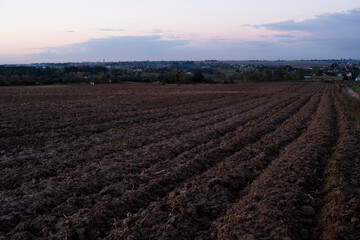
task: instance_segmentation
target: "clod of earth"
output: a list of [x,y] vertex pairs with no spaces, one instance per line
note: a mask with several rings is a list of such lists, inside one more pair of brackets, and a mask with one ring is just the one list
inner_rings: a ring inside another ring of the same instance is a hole
[[329,83],[260,83],[259,84],[164,86],[141,84],[127,84],[106,86],[22,87],[0,88],[0,239],[343,239],[360,239],[360,189],[359,184],[360,168],[359,135],[340,98],[339,89]]

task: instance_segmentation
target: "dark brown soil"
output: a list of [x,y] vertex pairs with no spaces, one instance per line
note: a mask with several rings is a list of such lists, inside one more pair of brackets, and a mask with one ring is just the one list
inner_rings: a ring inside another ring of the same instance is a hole
[[171,86],[131,84],[104,86],[22,87],[0,88],[0,239],[360,239],[360,166],[359,135],[340,100],[336,87],[330,84],[304,83],[268,83],[264,84]]

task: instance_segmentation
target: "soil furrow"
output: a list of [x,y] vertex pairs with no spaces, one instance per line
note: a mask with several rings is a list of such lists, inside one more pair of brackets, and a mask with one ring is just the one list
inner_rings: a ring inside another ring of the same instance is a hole
[[[71,108],[67,106],[64,111],[60,110],[56,111],[51,114],[48,113],[49,110],[56,109],[58,107],[53,106],[49,109],[48,106],[45,112],[42,106],[38,108],[42,111],[39,114],[48,116],[52,118],[59,115],[59,119],[38,119],[32,123],[37,123],[33,129],[34,124],[26,126],[31,128],[30,135],[24,136],[27,130],[18,126],[12,129],[9,133],[13,134],[17,131],[21,129],[21,136],[20,141],[26,137],[30,137],[36,132],[43,129],[45,133],[59,129],[61,130],[62,134],[66,134],[67,131],[63,131],[71,127],[71,128],[82,126],[82,130],[87,123],[89,126],[89,111],[85,107],[84,112],[80,112],[76,109],[75,115],[69,119],[71,121],[63,121],[67,119],[62,115],[64,114],[66,115]],[[195,99],[192,95],[184,99],[188,102],[182,103],[177,103],[178,99],[171,101],[167,97],[165,102],[169,102],[165,107],[149,108],[149,112],[141,112],[141,109],[137,109],[146,103],[142,100],[142,105],[137,105],[135,109],[130,103],[132,110],[129,110],[130,116],[126,114],[128,112],[121,111],[119,115],[112,107],[109,111],[111,111],[113,116],[112,119],[116,118],[117,125],[119,122],[119,117],[121,118],[125,113],[126,118],[138,116],[140,120],[146,121],[159,118],[159,117],[155,115],[159,109],[166,112],[177,110],[181,105],[184,109],[184,105],[189,104],[191,108],[202,102],[210,101],[214,101],[214,94],[209,94],[209,99],[202,100],[197,95]],[[91,125],[96,125],[105,121],[109,121],[109,117],[108,114],[105,114],[107,118],[102,117],[98,112],[93,110],[90,114],[97,114],[90,117]],[[57,125],[52,125],[50,129],[44,129],[44,126],[50,125],[45,123],[53,122],[55,120]],[[279,93],[283,91],[289,90],[290,91],[296,89],[292,86],[281,90]],[[23,141],[16,144],[19,145],[24,146],[28,143]],[[105,105],[102,102],[101,105],[108,109],[112,104]],[[7,141],[6,146],[10,146],[9,145],[10,136],[7,136]],[[56,137],[71,137],[72,135],[69,136],[65,135],[59,135]],[[80,133],[84,132],[88,133],[89,127],[84,129],[88,131],[84,131],[80,130]],[[16,116],[16,119],[27,118],[28,116],[24,117]],[[73,117],[77,118],[75,124],[73,124]],[[94,123],[95,119],[100,117],[100,120]],[[96,102],[89,105],[96,107]],[[10,124],[12,121],[10,120],[12,116],[8,115]],[[225,96],[221,95],[217,98],[222,98]],[[70,132],[73,134],[74,130],[73,128]],[[34,110],[33,105],[30,111]],[[64,120],[60,122],[56,120]],[[44,120],[40,123],[39,120]],[[72,126],[67,124],[72,123]],[[252,96],[257,97],[256,94]],[[159,102],[155,103],[159,105]],[[36,117],[38,114],[34,114]],[[138,120],[132,120],[135,121],[140,121]],[[133,111],[136,109],[138,111]],[[146,118],[143,116],[146,115]],[[236,92],[232,93],[235,94]]]
[[[151,144],[165,140],[173,136],[182,134],[193,131],[199,128],[218,123],[220,121],[224,121],[241,113],[260,106],[269,100],[266,98],[257,100],[238,105],[233,106],[216,111],[209,112],[214,117],[202,120],[197,119],[193,122],[185,119],[183,124],[177,124],[168,131],[160,131],[162,128],[166,130],[166,124],[160,124],[160,129],[153,129],[153,134],[144,134],[138,129],[139,134],[134,133],[132,138],[127,132],[121,136],[114,131],[109,133],[105,137],[100,134],[96,135],[91,138],[84,138],[70,142],[67,146],[61,143],[62,147],[51,144],[51,148],[45,148],[46,154],[36,153],[22,154],[18,161],[8,157],[1,165],[6,170],[7,174],[0,177],[3,183],[0,190],[15,189],[20,183],[34,179],[46,178],[53,177],[37,171],[37,167],[41,165],[41,169],[49,172],[56,173],[56,168],[61,169],[66,169],[70,170],[71,167],[79,167],[79,162],[83,164],[88,161],[98,157],[91,151],[94,147],[96,152],[100,152],[103,158],[109,155],[118,156],[121,152],[130,151],[134,151],[138,148]],[[70,152],[69,156],[61,156],[69,159],[73,158],[77,158],[82,155],[82,159],[72,162],[66,162],[66,165],[61,165],[63,162],[58,162],[54,165],[53,159],[57,159],[61,153],[76,146],[80,150],[75,153]],[[26,172],[26,176],[22,178],[17,175],[15,181],[13,175],[24,162],[32,167],[38,174],[31,174],[31,168]],[[116,144],[117,153],[108,147],[109,141]],[[41,161],[38,161],[39,158],[45,158]],[[13,183],[11,185],[7,184],[9,182]],[[84,141],[86,145],[81,144]],[[50,157],[48,152],[51,152]],[[240,106],[246,106],[243,108]],[[171,120],[165,120],[171,122]]]
[[[11,146],[15,147],[15,153],[20,145],[22,149],[35,141],[39,144],[45,141],[38,141],[41,137],[45,137],[50,130],[52,139],[62,138],[61,137],[71,138],[80,134],[86,134],[86,136],[90,136],[94,133],[99,132],[98,123],[109,122],[109,115],[105,110],[104,114],[98,114],[99,107],[94,103],[89,105],[95,109],[90,112],[92,116],[89,118],[89,109],[85,107],[84,112],[81,112],[77,109],[69,108],[68,106],[63,110],[58,110],[59,106],[51,106],[49,107],[47,101],[45,106],[37,106],[41,111],[40,113],[32,115],[36,117],[39,115],[44,116],[40,119],[36,119],[31,125],[26,125],[26,129],[18,125],[11,128],[8,132],[13,134],[17,131],[21,131],[21,137],[19,138],[11,140],[11,136],[6,136],[7,141],[4,145],[0,144],[5,149]],[[156,108],[149,110],[150,115],[138,109],[140,107],[145,103],[143,102],[135,108],[130,104],[133,109],[130,113],[133,112],[137,117],[132,119],[132,123],[140,121],[148,122],[147,121],[160,118],[156,114]],[[119,119],[123,118],[123,111],[118,112],[114,110],[113,104],[106,102],[99,102],[102,113],[106,108],[111,113],[112,119],[116,119],[115,121],[118,126],[120,122]],[[12,126],[12,122],[23,123],[29,122],[28,118],[31,116],[18,116],[13,120],[9,120],[9,124],[1,124]],[[184,106],[175,104],[172,106],[170,101],[169,107],[165,107],[162,109],[166,112],[178,110],[180,106],[184,110]],[[197,97],[190,103],[190,110],[193,106],[195,107],[203,101]],[[84,125],[89,124],[89,119],[91,125],[97,127],[94,129],[84,127]],[[57,124],[51,124],[51,129],[45,129],[44,126],[47,126],[53,122]],[[30,129],[30,135],[24,135],[27,129]],[[98,118],[102,118],[95,124],[94,119]],[[74,128],[80,128],[77,134]],[[215,101],[212,99],[206,99],[204,101]],[[74,114],[69,118],[65,117],[70,114]],[[1,133],[4,137],[6,132],[2,131]],[[27,120],[27,121],[14,121],[22,119]],[[8,114],[8,118],[12,118],[12,115]],[[45,133],[40,135],[39,130]],[[209,95],[214,99],[214,94]],[[195,97],[190,95],[190,100]],[[55,129],[60,129],[57,134]],[[73,125],[63,125],[70,123]],[[253,94],[254,98],[258,96]],[[72,110],[76,110],[77,111],[68,112]],[[163,114],[162,116],[166,117],[168,116]],[[130,117],[125,115],[126,119]],[[31,110],[34,110],[33,105]],[[148,116],[144,117],[145,113]],[[33,138],[35,133],[36,138]],[[55,111],[52,109],[58,109]],[[76,121],[73,121],[75,117]],[[222,98],[223,96],[218,97]]]
[[278,158],[272,162],[268,168],[248,187],[247,194],[243,197],[228,210],[226,215],[213,223],[211,233],[208,235],[213,239],[226,239],[230,238],[245,239],[257,238],[276,239],[300,239],[309,237],[315,211],[312,205],[312,198],[306,190],[310,186],[316,182],[316,172],[324,162],[327,155],[330,154],[333,134],[331,129],[334,124],[333,114],[331,107],[331,98],[327,95],[323,95],[321,103],[315,117],[312,121],[307,132],[301,136],[294,142],[285,148]]
[[[128,138],[124,140],[120,139],[103,140],[100,142],[92,143],[90,142],[88,147],[75,144],[80,150],[67,156],[62,156],[62,158],[67,158],[68,160],[77,159],[74,161],[67,161],[65,164],[60,161],[55,162],[51,160],[59,158],[55,152],[52,158],[46,158],[40,162],[38,159],[43,157],[39,154],[36,158],[32,157],[35,161],[30,161],[26,159],[27,165],[31,165],[22,177],[17,174],[18,168],[4,168],[6,172],[0,179],[3,183],[0,190],[9,190],[17,188],[22,184],[27,181],[39,180],[44,181],[45,179],[57,176],[57,169],[61,170],[61,175],[73,170],[71,168],[83,168],[88,162],[93,161],[99,158],[105,159],[120,158],[119,155],[131,151],[136,151],[139,149],[148,145],[153,145],[159,142],[164,141],[172,137],[192,132],[201,128],[208,128],[212,125],[216,125],[223,121],[226,121],[254,108],[260,107],[264,103],[268,102],[268,98],[261,99],[234,106],[224,112],[212,112],[213,117],[202,121],[195,121],[193,126],[189,120],[183,125],[176,125],[171,130],[165,131],[165,135],[160,131],[156,131],[147,138],[143,135]],[[108,140],[115,144],[116,151],[109,147]],[[129,145],[133,142],[136,142],[139,138],[143,140],[135,146]],[[66,149],[57,148],[57,151],[64,152]],[[11,158],[6,161],[12,164]],[[87,148],[95,148],[95,149],[91,151]]]
[[[29,212],[22,210],[23,214],[18,220],[26,219],[30,216],[37,215],[55,204],[61,203],[73,195],[74,191],[78,195],[87,195],[91,193],[99,191],[104,184],[120,180],[127,174],[133,172],[138,172],[144,168],[149,167],[159,161],[162,161],[168,158],[172,158],[179,154],[192,148],[203,142],[208,142],[213,138],[217,138],[223,136],[228,132],[234,131],[236,127],[264,114],[271,108],[280,104],[286,100],[279,99],[264,105],[259,109],[254,109],[242,114],[240,118],[233,117],[211,127],[206,127],[203,131],[197,130],[193,133],[185,135],[180,138],[167,140],[158,144],[154,144],[134,152],[130,155],[124,156],[120,163],[112,158],[104,165],[105,160],[97,161],[93,160],[91,165],[86,168],[79,168],[66,177],[70,177],[73,181],[67,185],[60,184],[65,180],[62,179],[52,178],[47,181],[43,181],[38,184],[29,183],[22,186],[17,193],[7,193],[3,192],[4,196],[19,195],[16,197],[5,197],[1,204],[6,207],[2,210],[8,212],[17,207],[10,207],[10,204],[16,202],[20,204],[27,202],[28,208],[32,210]],[[32,190],[34,188],[41,191],[30,196],[22,194]],[[95,183],[90,180],[96,178],[100,180]],[[102,165],[107,166],[99,169],[95,166]],[[10,218],[9,222],[15,223],[14,218]],[[60,196],[56,199],[52,198],[51,196]],[[81,174],[84,172],[88,173],[85,175]]]
[[[172,107],[163,109],[163,112],[150,112],[147,114],[136,108],[133,109],[129,114],[112,110],[109,119],[109,115],[105,110],[101,110],[105,114],[99,114],[95,111],[91,112],[90,122],[88,114],[80,112],[75,108],[73,107],[56,113],[50,114],[43,110],[40,114],[43,118],[26,127],[26,131],[22,130],[21,126],[15,126],[7,131],[2,131],[2,136],[8,140],[3,145],[0,140],[0,146],[4,146],[4,150],[19,145],[23,148],[28,145],[32,144],[31,139],[38,140],[43,140],[38,142],[44,142],[46,139],[40,139],[48,136],[47,134],[50,130],[52,134],[51,138],[69,138],[78,137],[82,135],[86,136],[91,136],[95,133],[101,133],[112,127],[133,124],[146,123],[159,119],[168,117],[167,112],[174,110],[179,110],[179,108]],[[186,107],[180,105],[181,112],[191,111],[204,101],[195,102],[187,103],[191,106]],[[57,124],[53,124],[49,130],[49,128],[45,129],[40,126],[45,126],[50,122],[56,122]],[[48,111],[54,111],[48,107],[44,107]],[[94,118],[100,118],[100,120],[94,120]],[[76,114],[73,117],[68,115]],[[212,98],[208,101],[214,101]],[[207,104],[204,106],[212,106]],[[21,131],[18,134],[17,131]],[[30,133],[26,133],[27,130]],[[73,120],[75,117],[76,121]],[[216,103],[217,98],[215,98]]]
[[357,239],[360,234],[360,205],[358,199],[360,192],[360,167],[359,136],[339,99],[339,93],[333,84],[288,82],[252,84],[163,86],[151,84],[130,84],[106,86],[30,87],[0,88],[0,239],[259,239]]
[[[282,147],[292,141],[303,132],[306,128],[307,123],[313,114],[318,104],[319,100],[319,96],[315,96],[295,114],[276,128],[276,130],[262,137],[258,142],[251,144],[214,167],[182,184],[182,187],[178,187],[165,198],[150,205],[150,208],[140,210],[138,213],[122,221],[118,226],[122,226],[119,230],[115,230],[111,233],[109,238],[114,239],[125,239],[131,237],[138,239],[168,239],[172,238],[179,239],[191,239],[195,238],[199,231],[203,231],[207,229],[210,223],[216,219],[241,193],[241,189],[245,188],[268,164],[272,159],[276,157]],[[150,219],[151,226],[147,224]]]
[[312,239],[357,239],[360,235],[360,203],[358,199],[360,195],[359,185],[360,167],[360,153],[352,150],[360,148],[358,140],[359,136],[353,123],[337,97],[335,101],[336,112],[339,117],[337,122],[338,128],[338,140],[333,153],[326,167],[323,175],[324,179],[318,194],[314,200],[318,206],[317,211],[319,213],[315,219],[314,227],[312,233]]
[[[104,199],[95,205],[95,209],[101,209],[98,214],[113,214],[114,218],[120,219],[125,217],[128,212],[133,212],[159,197],[163,197],[168,192],[174,188],[174,184],[182,181],[211,167],[215,164],[239,150],[244,146],[258,139],[269,131],[273,131],[273,125],[283,121],[300,108],[306,101],[303,99],[290,104],[286,103],[278,108],[271,109],[269,113],[258,120],[253,121],[245,126],[237,134],[235,138],[227,140],[225,146],[221,146],[209,151],[196,156],[189,161],[185,155],[185,159],[175,159],[176,166],[162,166],[161,169],[166,170],[161,173],[153,171],[152,170],[149,181],[146,173],[141,179],[139,186],[136,190],[127,190],[120,198],[115,198],[117,192],[105,192]],[[102,236],[108,231],[110,226],[113,222],[113,219],[105,221],[98,216],[90,217],[88,214],[89,209],[85,209],[67,217],[72,223],[63,222],[56,225],[61,225],[64,232],[59,232],[59,236],[63,237],[65,236],[69,237],[77,234],[72,230],[74,225],[78,227],[80,224],[85,231],[84,234],[89,236],[94,234]],[[89,221],[104,221],[102,224],[103,228],[97,229],[75,222],[79,217],[82,218],[92,219]],[[280,115],[273,118],[268,118],[280,109],[282,110]],[[260,126],[267,126],[267,122],[271,127],[255,127],[261,125],[258,123],[266,123]],[[251,137],[249,134],[251,131]]]
[[[94,141],[105,135],[113,134],[118,137],[115,139],[104,139],[103,141],[109,140],[113,140],[122,139],[136,135],[136,132],[130,132],[132,131],[136,131],[136,129],[143,127],[144,129],[151,130],[150,126],[163,123],[170,122],[172,119],[168,116],[165,118],[161,118],[158,122],[152,123],[145,122],[144,124],[135,124],[124,126],[117,126],[117,124],[108,129],[112,132],[105,132],[92,134],[88,134],[84,136],[79,136],[75,135],[77,138],[67,144],[69,146],[64,146],[65,144],[61,142],[57,143],[50,141],[50,138],[44,141],[44,146],[41,153],[42,155],[46,156],[46,151],[48,151],[48,145],[57,150],[57,151],[66,150],[66,147],[70,148],[72,144],[79,147],[83,147],[82,145],[86,144],[89,145],[86,140],[88,138],[92,139],[94,143],[99,144],[102,142]],[[229,106],[230,109],[235,103],[236,99],[231,99],[231,100],[223,102],[220,104],[215,104],[210,107],[206,106],[199,106],[194,113],[194,109],[188,112],[184,112],[179,108],[175,115],[172,114],[170,117],[177,118],[179,115],[181,119],[185,119],[193,116],[210,114],[214,111],[218,110],[222,110],[223,106]],[[15,154],[13,161],[0,161],[1,167],[15,167],[20,166],[25,161],[17,160]],[[32,160],[28,159],[33,153],[30,148],[28,153],[26,153],[25,148],[21,153],[16,155],[21,155],[23,160]],[[7,155],[8,158],[12,156]],[[55,137],[52,133],[52,137]],[[28,158],[25,156],[28,155]]]

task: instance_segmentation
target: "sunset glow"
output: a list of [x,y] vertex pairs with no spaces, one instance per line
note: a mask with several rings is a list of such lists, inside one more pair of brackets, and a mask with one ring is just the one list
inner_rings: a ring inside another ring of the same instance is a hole
[[[341,49],[343,42],[352,43],[360,38],[359,16],[360,0],[336,1],[289,1],[281,0],[273,1],[257,0],[252,2],[231,0],[223,1],[211,1],[198,0],[172,1],[158,0],[116,1],[112,0],[96,1],[51,1],[37,0],[33,1],[15,0],[14,1],[0,1],[0,29],[1,33],[0,44],[0,63],[26,63],[40,61],[95,61],[105,58],[111,60],[151,60],[162,59],[166,60],[179,59],[242,59],[275,58],[294,59],[320,57],[329,58],[335,57],[352,58],[360,56],[359,46],[351,50]],[[160,51],[167,52],[162,55],[141,54],[136,44],[128,43],[135,48],[126,56],[120,48],[117,54],[108,55],[106,51],[101,52],[102,46],[98,46],[96,54],[88,49],[88,42],[98,38],[100,44],[106,44],[105,49],[111,48],[109,39],[116,40],[110,42],[116,45],[117,40],[126,45],[128,37],[136,37],[139,46],[144,39],[145,45],[151,37]],[[325,48],[313,56],[310,48],[319,49],[313,44],[309,44],[306,38],[323,39]],[[324,28],[328,28],[330,24],[335,29],[334,33],[313,31],[312,26],[320,25]],[[283,23],[305,23],[309,21],[313,22],[295,29],[293,24],[286,28],[278,27]],[[75,43],[78,48],[84,44],[83,54],[80,56],[71,49]],[[178,48],[187,48],[182,54],[171,50]],[[290,44],[294,46],[290,51],[284,51],[283,47]],[[254,44],[260,46],[270,44],[271,48],[252,47]],[[340,42],[335,41],[338,37],[340,31],[343,36]],[[350,27],[344,30],[342,19]],[[333,45],[325,43],[329,39]],[[174,41],[185,41],[180,44]]]

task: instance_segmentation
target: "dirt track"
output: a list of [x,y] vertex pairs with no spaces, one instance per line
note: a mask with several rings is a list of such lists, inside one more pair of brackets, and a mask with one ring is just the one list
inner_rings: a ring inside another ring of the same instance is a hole
[[185,239],[360,239],[360,168],[359,137],[340,100],[335,85],[308,83],[266,83],[268,84],[172,86],[134,85],[56,87],[21,87],[0,89],[0,191],[0,238],[11,239]]

